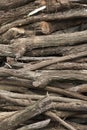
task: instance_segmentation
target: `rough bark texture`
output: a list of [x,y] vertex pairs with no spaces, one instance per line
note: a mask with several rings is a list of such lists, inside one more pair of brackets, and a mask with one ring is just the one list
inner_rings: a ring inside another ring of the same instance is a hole
[[81,130],[87,130],[87,0],[14,0],[0,0],[0,130],[34,130],[38,129],[43,130]]

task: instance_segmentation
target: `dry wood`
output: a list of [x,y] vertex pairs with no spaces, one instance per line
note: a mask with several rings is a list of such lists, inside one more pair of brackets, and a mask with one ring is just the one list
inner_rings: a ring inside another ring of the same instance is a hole
[[24,5],[20,7],[12,9],[9,10],[5,12],[4,10],[2,11],[1,9],[0,14],[0,25],[8,24],[9,22],[13,22],[15,20],[19,20],[17,19],[24,18],[26,16],[27,18],[27,14],[36,8],[38,6],[34,6],[34,4],[27,4],[25,5]]
[[[40,99],[45,97],[43,96],[45,95],[37,95],[33,94],[35,95],[29,94],[31,95],[25,94],[26,95],[22,94],[19,94],[7,91],[0,91],[0,94],[3,99],[5,97],[3,96],[8,97],[10,98],[5,98],[7,99],[5,100],[9,99],[8,100],[11,98],[12,99],[22,99],[20,100],[19,100],[20,102],[23,98],[24,101],[25,99],[25,106],[27,101],[27,105],[33,101],[31,100],[35,100],[35,101]],[[77,99],[73,99],[69,98],[61,97],[57,95],[55,96],[51,96],[50,94],[50,99],[55,102],[64,102],[68,103],[69,102],[77,102],[77,103],[79,102],[82,103],[80,102],[85,103],[87,102],[82,100]],[[50,92],[51,91],[52,93],[52,90],[48,88],[51,88],[49,87],[45,88],[48,89],[46,90]]]
[[16,8],[23,5],[28,3],[32,1],[33,0],[24,0],[26,1],[21,0],[17,0],[13,1],[15,0],[9,0],[11,1],[7,0],[2,1],[4,0],[0,0],[0,10],[6,9],[4,10],[12,8]]
[[47,66],[60,62],[68,61],[71,60],[83,57],[87,55],[87,51],[83,51],[85,52],[81,52],[76,54],[72,54],[61,57],[57,58],[59,57],[55,58],[54,58],[50,60],[51,59],[43,61],[42,61],[33,65],[32,64],[29,68],[29,70],[35,70],[40,69]]
[[64,95],[68,97],[68,96],[74,98],[81,99],[82,100],[86,100],[87,102],[86,97],[86,96],[81,95],[77,93],[71,92],[68,91],[60,88],[50,87],[46,87],[46,91],[47,90],[57,93]]
[[[68,46],[63,46],[53,47],[55,46],[51,47],[44,47],[43,50],[40,48],[34,49],[31,51],[27,51],[25,55],[28,56],[29,56],[33,57],[31,56],[36,57],[34,56],[39,57],[37,56],[41,57],[46,56],[46,57],[49,56],[53,57],[51,56],[63,56],[61,55],[65,56],[64,55],[74,54],[78,52],[82,52],[87,50],[87,45],[85,44],[80,44],[82,45]],[[76,62],[75,59],[74,61]],[[84,64],[84,61],[83,62]]]
[[54,104],[54,108],[61,111],[65,111],[78,112],[86,112],[87,114],[87,105],[86,104],[82,104],[78,103],[79,104],[73,103],[57,103],[59,104]]
[[50,33],[54,32],[58,30],[62,30],[75,26],[82,24],[84,24],[84,23],[80,21],[75,21],[75,23],[73,19],[73,21],[66,20],[66,21],[61,22],[63,21],[59,22],[60,21],[47,22],[43,21],[40,23],[40,27],[38,28],[40,28],[42,33],[45,34],[52,34]]
[[40,122],[29,125],[25,126],[21,128],[15,130],[31,130],[40,129],[45,127],[50,123],[50,119],[42,121],[40,121]]
[[81,70],[85,69],[86,71],[87,67],[87,63],[81,63],[69,62],[65,62],[63,63],[59,63],[46,67],[42,69],[47,70],[59,70],[68,69],[66,70],[70,69],[77,70]]
[[7,119],[3,120],[0,124],[0,129],[5,130],[10,129],[11,130],[17,126],[21,123],[22,123],[28,120],[29,119],[33,118],[31,117],[35,117],[35,116],[40,114],[48,110],[52,107],[51,102],[49,99],[49,97],[47,97],[38,102],[30,106],[29,106],[23,110],[15,113],[15,114]]
[[57,121],[69,130],[76,130],[74,127],[67,123],[59,117],[59,116],[52,112],[48,112],[47,115],[51,117],[53,119]]
[[67,90],[80,93],[86,93],[87,91],[87,84],[83,84],[81,85],[73,87],[75,88],[72,87]]
[[65,129],[74,130],[87,130],[87,1],[85,0],[24,0],[26,1],[20,0],[1,0],[0,3],[0,130],[32,130],[36,129],[49,130],[67,130]]
[[55,13],[55,16],[54,14],[50,14],[49,16],[49,14],[36,16],[30,17],[25,19],[17,20],[11,23],[4,25],[0,28],[0,34],[1,34],[5,32],[11,28],[14,27],[21,26],[31,23],[35,22],[44,21],[45,19],[45,21],[60,20],[68,19],[75,18],[86,18],[87,16],[87,11],[84,9],[81,9],[77,10],[73,10],[62,13],[58,12],[60,13]]
[[[23,38],[16,40],[15,40],[14,44],[11,45],[6,47],[7,46],[4,46],[8,49],[7,50],[10,49],[11,50],[10,52],[6,53],[6,50],[4,50],[2,51],[1,56],[5,51],[4,57],[5,55],[5,54],[9,56],[11,56],[15,57],[13,56],[19,57],[23,55],[28,48],[28,51],[31,47],[31,50],[36,48],[49,47],[49,46],[52,47],[57,47],[67,45],[74,45],[79,44],[83,42],[86,42],[87,40],[86,35],[87,31],[81,31],[83,32],[79,32],[67,34],[61,34],[57,36],[56,35],[50,36],[44,36],[44,37],[42,36],[38,37],[34,37],[34,40],[32,36],[31,40],[30,38]],[[4,45],[0,45],[1,50],[2,50],[3,46]],[[79,37],[78,39],[76,38]],[[74,36],[74,40],[73,38]],[[7,54],[9,53],[9,55]],[[84,47],[83,48],[84,50]]]

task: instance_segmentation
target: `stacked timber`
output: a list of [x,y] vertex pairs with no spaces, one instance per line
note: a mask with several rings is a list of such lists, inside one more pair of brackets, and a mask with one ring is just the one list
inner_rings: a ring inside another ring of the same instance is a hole
[[34,130],[38,129],[43,130],[87,130],[87,0],[14,0],[0,0],[0,130]]

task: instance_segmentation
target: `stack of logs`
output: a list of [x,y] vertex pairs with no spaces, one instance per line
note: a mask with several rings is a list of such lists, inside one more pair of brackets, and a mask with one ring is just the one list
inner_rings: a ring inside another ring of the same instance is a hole
[[[87,130],[87,0],[0,0],[0,130],[34,130],[38,129],[43,130]],[[41,6],[46,8],[29,16],[30,12],[35,11],[35,9],[39,9]]]

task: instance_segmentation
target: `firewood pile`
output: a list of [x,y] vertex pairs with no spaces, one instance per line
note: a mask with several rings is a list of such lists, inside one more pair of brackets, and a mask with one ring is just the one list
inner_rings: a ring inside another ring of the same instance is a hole
[[87,130],[87,0],[0,0],[0,130],[34,130],[38,129],[43,130]]

